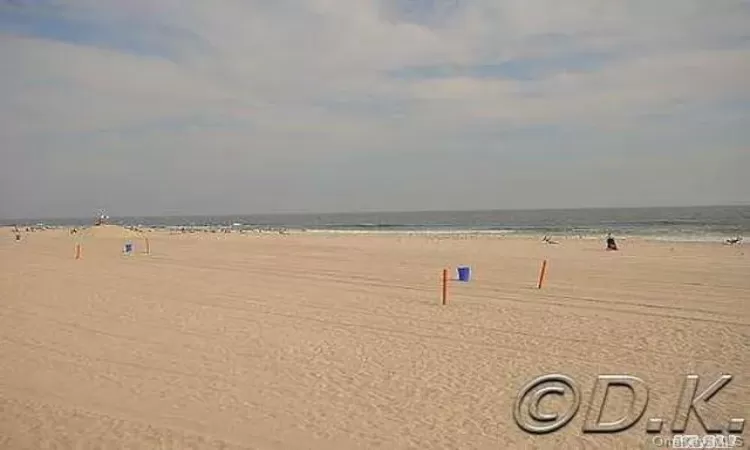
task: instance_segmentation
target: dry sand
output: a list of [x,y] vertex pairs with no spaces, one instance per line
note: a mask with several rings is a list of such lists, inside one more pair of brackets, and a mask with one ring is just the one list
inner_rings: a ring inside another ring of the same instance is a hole
[[[730,417],[750,417],[750,253],[748,247],[622,241],[622,252],[604,252],[601,241],[565,239],[556,247],[534,239],[486,236],[442,238],[423,236],[301,234],[269,235],[143,233],[140,238],[111,227],[70,236],[65,229],[26,234],[18,243],[7,228],[0,236],[0,449],[371,449],[654,448],[645,432],[646,417],[672,417],[685,373],[702,375],[701,389],[723,372],[736,376],[712,401],[724,422]],[[518,390],[530,379],[551,372],[565,372],[580,383],[584,403],[571,424],[556,433],[534,437],[520,430],[511,413]],[[646,380],[652,392],[647,413],[634,429],[615,435],[584,435],[580,432],[595,375],[632,374]],[[451,283],[449,305],[440,306],[440,269],[471,264],[474,278],[469,284]],[[535,290],[540,263],[546,257],[550,263],[545,288]],[[126,257],[121,251],[125,239],[134,239],[136,253]],[[82,243],[82,259],[74,260],[74,243]],[[688,430],[703,434],[693,416]],[[145,256],[143,236],[149,236],[151,253]]]

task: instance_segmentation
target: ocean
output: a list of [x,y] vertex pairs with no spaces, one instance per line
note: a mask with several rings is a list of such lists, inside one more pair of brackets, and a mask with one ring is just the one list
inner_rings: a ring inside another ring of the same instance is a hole
[[[597,237],[610,233],[619,236],[636,236],[656,239],[682,241],[716,241],[738,236],[750,236],[750,205],[699,207],[528,210],[413,212],[380,212],[325,214],[231,215],[218,216],[112,217],[108,222],[121,225],[164,228],[179,227],[230,227],[236,229],[276,229],[361,233],[398,233],[402,232],[443,233],[483,233]],[[20,221],[4,221],[5,225],[17,224],[26,226],[42,223],[49,226],[81,226],[93,223],[93,218],[80,219],[52,219]]]

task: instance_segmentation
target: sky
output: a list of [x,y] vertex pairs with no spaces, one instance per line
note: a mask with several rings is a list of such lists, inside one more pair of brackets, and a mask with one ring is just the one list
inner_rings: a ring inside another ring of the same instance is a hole
[[0,0],[0,218],[88,217],[103,207],[111,216],[313,212],[663,206],[750,203],[750,0],[203,0]]

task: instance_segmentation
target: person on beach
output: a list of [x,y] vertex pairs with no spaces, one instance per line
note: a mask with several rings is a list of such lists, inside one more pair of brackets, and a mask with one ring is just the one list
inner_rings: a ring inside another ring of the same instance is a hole
[[609,251],[616,251],[618,250],[617,245],[614,238],[612,236],[610,232],[607,236],[606,243],[607,247],[605,248]]

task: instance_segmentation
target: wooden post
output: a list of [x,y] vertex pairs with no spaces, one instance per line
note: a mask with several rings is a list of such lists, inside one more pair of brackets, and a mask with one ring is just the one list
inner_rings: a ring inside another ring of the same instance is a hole
[[446,305],[447,303],[447,291],[448,275],[448,271],[447,269],[443,269],[442,276],[442,305]]
[[543,283],[545,277],[547,265],[547,260],[545,259],[542,264],[542,265],[539,277],[538,285],[538,289],[542,289]]
[[80,259],[81,257],[81,246],[80,244],[76,244],[75,259]]
[[145,238],[145,240],[146,254],[150,254],[150,248],[149,239],[147,238]]

